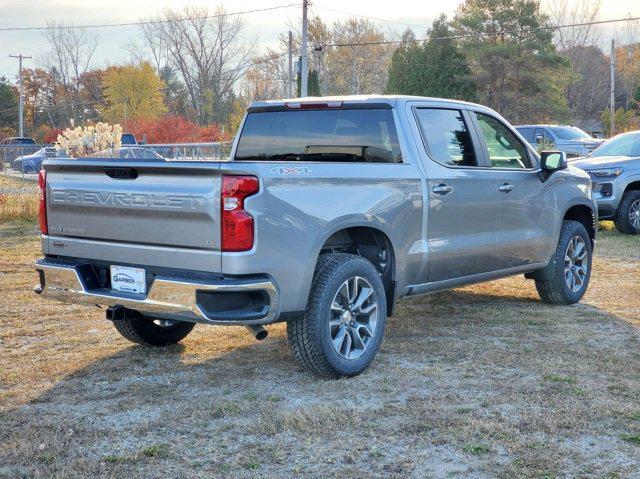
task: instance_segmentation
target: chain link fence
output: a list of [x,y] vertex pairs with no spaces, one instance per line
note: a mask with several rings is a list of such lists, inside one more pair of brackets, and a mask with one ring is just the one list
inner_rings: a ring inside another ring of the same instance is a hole
[[[92,155],[92,157],[128,160],[145,160],[152,159],[170,161],[225,161],[229,159],[232,142],[210,142],[206,143],[147,144],[143,145],[126,145]],[[60,157],[65,155],[50,145],[0,145],[0,173],[25,180],[35,180],[44,160],[48,158]]]

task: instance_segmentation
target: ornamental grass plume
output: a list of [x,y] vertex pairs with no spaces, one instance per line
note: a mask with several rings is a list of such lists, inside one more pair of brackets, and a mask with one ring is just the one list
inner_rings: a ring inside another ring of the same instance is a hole
[[123,128],[118,124],[112,125],[100,122],[95,125],[83,127],[74,127],[73,121],[71,121],[71,128],[68,128],[57,137],[56,149],[63,150],[71,157],[80,157],[93,155],[102,151],[120,147]]

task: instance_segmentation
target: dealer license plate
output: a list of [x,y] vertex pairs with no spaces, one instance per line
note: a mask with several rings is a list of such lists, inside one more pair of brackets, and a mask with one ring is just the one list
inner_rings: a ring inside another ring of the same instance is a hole
[[113,290],[125,292],[146,294],[146,283],[145,270],[140,268],[135,268],[113,265],[110,267],[111,283],[111,287]]

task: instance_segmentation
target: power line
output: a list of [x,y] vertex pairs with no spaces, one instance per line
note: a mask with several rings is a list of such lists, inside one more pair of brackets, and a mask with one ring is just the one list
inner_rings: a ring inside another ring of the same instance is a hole
[[430,28],[426,26],[407,23],[371,16],[353,13],[322,6],[314,5],[313,9],[318,8],[328,11],[341,14],[364,18],[377,21],[411,27],[425,29]]
[[625,18],[615,19],[560,25],[552,25],[526,29],[467,34],[452,35],[437,37],[419,39],[403,40],[386,40],[367,42],[339,43],[316,45],[316,50],[328,47],[347,47],[377,45],[386,45],[407,43],[422,42],[433,40],[477,38],[489,37],[510,34],[517,34],[524,35],[536,31],[555,30],[567,28],[572,28],[595,25],[634,21],[640,20],[640,17],[627,17]]
[[[181,21],[218,18],[224,17],[250,14],[300,6],[298,3],[289,4],[249,10],[206,15],[188,18],[185,17],[172,19],[147,20],[121,23],[96,24],[88,25],[66,25],[62,28],[69,29],[102,28],[113,27],[133,26],[169,23]],[[61,27],[54,25],[46,25],[48,26],[30,27],[1,27],[0,31],[30,31],[53,30]]]

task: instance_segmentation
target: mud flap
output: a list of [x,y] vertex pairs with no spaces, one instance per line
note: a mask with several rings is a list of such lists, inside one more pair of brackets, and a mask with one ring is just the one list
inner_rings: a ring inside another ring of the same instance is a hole
[[549,281],[553,280],[555,276],[555,270],[556,266],[555,255],[554,256],[547,266],[538,270],[526,273],[524,275],[526,279],[542,280]]

